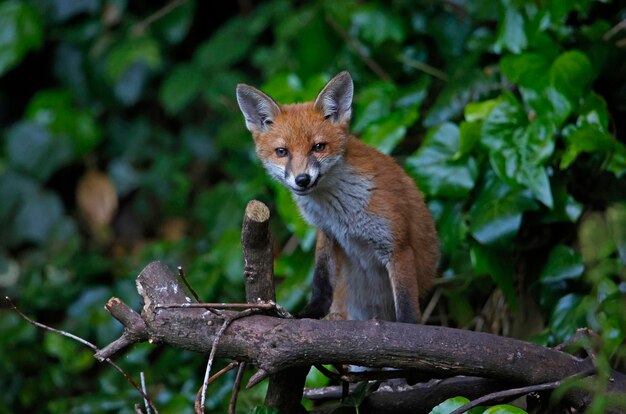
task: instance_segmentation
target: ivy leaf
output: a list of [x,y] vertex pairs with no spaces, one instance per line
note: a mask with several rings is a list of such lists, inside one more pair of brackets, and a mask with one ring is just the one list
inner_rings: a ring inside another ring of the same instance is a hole
[[22,172],[41,181],[45,181],[53,172],[73,159],[73,152],[71,143],[62,137],[53,137],[48,130],[41,126],[30,122],[21,122],[13,126],[9,131],[5,141],[5,149],[9,164],[17,170]]
[[137,63],[142,63],[152,70],[158,69],[162,62],[161,53],[159,43],[153,38],[145,36],[139,37],[132,37],[125,39],[114,46],[109,53],[106,60],[105,68],[105,72],[109,80],[114,84],[129,70]]
[[353,107],[354,114],[353,115],[354,120],[351,127],[353,132],[358,133],[362,132],[368,125],[388,115],[391,111],[393,98],[397,92],[397,88],[392,83],[388,82],[379,81],[372,83],[361,90],[356,97]]
[[513,53],[519,53],[526,48],[528,42],[524,28],[524,18],[521,12],[516,6],[509,1],[503,1],[501,8],[496,42],[494,46],[496,53],[500,53],[504,49],[508,50]]
[[65,89],[56,90],[44,90],[40,92],[30,101],[26,111],[26,117],[36,122],[41,125],[48,127],[50,131],[68,137],[71,141],[73,145],[75,154],[78,156],[84,155],[94,148],[100,141],[102,137],[101,131],[95,119],[88,110],[78,108],[73,105],[71,93]]
[[370,7],[354,13],[352,20],[352,25],[353,29],[360,33],[363,39],[370,43],[374,46],[378,46],[386,41],[391,41],[399,43],[403,41],[406,36],[406,33],[403,22],[397,14],[393,14],[382,8],[378,8]]
[[45,191],[41,191],[25,199],[17,215],[11,232],[15,238],[14,242],[18,244],[21,242],[44,243],[52,234],[55,226],[60,223],[63,218],[63,204],[59,197],[54,193]]
[[162,38],[170,44],[176,44],[182,41],[187,34],[193,21],[195,6],[196,6],[194,2],[184,2],[155,21],[151,28],[156,33],[158,37]]
[[380,120],[369,125],[364,132],[361,138],[363,142],[375,147],[380,151],[388,155],[405,136],[408,126],[413,124],[418,119],[418,113],[416,108],[410,108],[403,111],[395,111]]
[[552,154],[554,150],[554,136],[556,132],[556,127],[549,118],[543,117],[529,124],[524,109],[513,95],[506,94],[499,104],[495,106],[484,121],[482,126],[481,143],[489,152],[489,158],[492,166],[501,179],[511,184],[516,183],[529,188],[538,200],[550,208],[554,206],[547,172],[543,164]]
[[528,190],[510,186],[492,174],[487,177],[486,182],[470,210],[470,222],[469,229],[472,236],[481,243],[485,245],[492,245],[496,244],[503,245],[509,244],[517,233],[521,224],[522,214],[526,211],[538,209]]
[[465,160],[454,160],[455,154],[459,151],[460,145],[459,128],[455,125],[448,122],[438,127],[432,128],[428,133],[421,147],[411,156],[406,160],[406,168],[419,184],[420,189],[430,196],[440,196],[456,198],[464,197],[474,188],[478,173],[478,167],[474,159],[470,157]]
[[28,3],[15,1],[7,1],[0,4],[0,76],[19,63],[27,53],[40,47],[43,41],[43,22],[35,7]]
[[573,50],[564,53],[557,57],[550,70],[550,76],[551,84],[568,98],[573,105],[577,105],[579,99],[586,94],[595,76],[593,66],[590,60],[583,52],[577,50]]
[[553,343],[561,343],[568,339],[579,328],[588,326],[592,329],[597,329],[597,324],[590,324],[587,315],[591,314],[596,305],[594,296],[590,296],[584,297],[577,294],[571,293],[562,297],[553,308],[549,324],[551,333],[553,337]]
[[468,230],[464,218],[462,202],[444,202],[438,199],[429,202],[429,207],[437,223],[442,249],[450,257],[454,255],[463,241],[465,240]]
[[540,280],[544,284],[559,282],[572,279],[577,279],[581,277],[585,268],[581,255],[568,246],[564,245],[558,245],[553,248],[543,269],[540,276]]
[[256,38],[251,31],[246,19],[239,17],[234,17],[221,27],[207,40],[198,47],[195,54],[194,59],[197,64],[204,69],[212,69],[226,67],[235,63],[246,57]]
[[430,411],[429,414],[448,414],[456,409],[461,407],[469,402],[468,398],[462,397],[454,397],[450,398],[439,404]]
[[590,153],[597,152],[610,153],[615,150],[620,150],[615,138],[594,125],[585,122],[581,125],[572,125],[564,129],[563,134],[566,144],[566,149],[562,156],[561,161],[559,166],[562,170],[568,168],[575,159],[583,152]]
[[438,95],[435,102],[427,113],[423,122],[424,127],[432,127],[449,120],[462,113],[464,108],[470,101],[475,100],[489,89],[490,82],[483,71],[472,70],[468,71],[463,71],[460,76],[449,81]]
[[514,406],[506,404],[501,405],[497,405],[486,409],[482,414],[526,414],[528,413],[524,410]]
[[171,71],[162,83],[159,95],[160,100],[167,113],[174,114],[178,112],[197,96],[201,88],[203,79],[201,73],[195,65],[191,64],[180,64]]

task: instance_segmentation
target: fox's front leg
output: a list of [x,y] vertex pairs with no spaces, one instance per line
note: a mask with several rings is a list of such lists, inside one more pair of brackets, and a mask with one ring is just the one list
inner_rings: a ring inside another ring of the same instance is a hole
[[327,315],[329,312],[333,298],[333,280],[336,270],[333,254],[333,243],[319,230],[317,234],[316,255],[311,298],[305,307],[297,316],[301,318],[307,318],[320,319]]
[[418,323],[421,318],[421,312],[419,302],[420,289],[418,284],[417,269],[413,250],[410,248],[405,248],[392,254],[392,259],[387,265],[394,301],[396,317],[396,322],[413,323]]

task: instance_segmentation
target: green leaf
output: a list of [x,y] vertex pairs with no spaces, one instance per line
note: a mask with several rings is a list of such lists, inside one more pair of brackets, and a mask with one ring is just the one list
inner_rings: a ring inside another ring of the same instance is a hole
[[551,84],[560,92],[567,96],[573,105],[577,104],[579,99],[588,93],[589,88],[595,76],[593,66],[589,58],[582,52],[577,50],[573,50],[564,53],[557,57],[550,70],[550,76]]
[[155,32],[158,37],[162,38],[171,44],[176,44],[182,41],[186,36],[193,21],[194,14],[196,3],[192,2],[184,2],[181,4],[179,3],[177,7],[162,16],[151,25],[151,29]]
[[516,309],[517,305],[517,300],[515,284],[513,257],[510,251],[496,248],[492,246],[488,246],[473,242],[470,247],[470,255],[473,267],[476,274],[488,274],[499,288],[500,288],[512,309]]
[[358,92],[353,106],[354,116],[353,114],[352,131],[355,133],[360,133],[369,125],[390,114],[392,105],[393,98],[397,92],[395,85],[390,82],[376,81],[366,86]]
[[542,118],[528,124],[523,108],[513,96],[507,94],[503,96],[502,102],[495,106],[483,122],[482,128],[481,143],[489,152],[490,161],[492,166],[501,179],[509,183],[518,183],[530,189],[538,200],[550,208],[554,207],[549,180],[544,163],[552,154],[554,150],[556,127],[548,118]]
[[445,123],[438,127],[432,128],[428,133],[421,147],[411,156],[406,160],[406,168],[419,184],[420,189],[430,196],[442,196],[456,198],[465,197],[474,187],[478,174],[478,168],[474,159],[470,157],[465,160],[454,160],[454,155],[460,150],[460,138],[458,126],[450,123]]
[[235,63],[246,57],[256,39],[247,20],[240,17],[234,17],[229,20],[221,27],[207,40],[200,45],[195,52],[194,59],[197,64],[205,70],[226,67]]
[[448,414],[457,409],[470,402],[466,397],[454,397],[446,400],[435,407],[428,414]]
[[565,280],[578,279],[582,276],[585,268],[581,255],[568,246],[562,245],[558,245],[553,248],[541,273],[540,277],[541,283],[551,283],[560,282]]
[[509,1],[503,1],[501,6],[499,23],[497,33],[497,38],[494,47],[496,53],[500,53],[505,49],[513,53],[519,53],[526,48],[528,42],[524,28],[524,18],[517,6]]
[[540,90],[546,87],[549,82],[549,73],[551,62],[545,55],[534,52],[529,52],[517,55],[509,55],[505,56],[500,60],[499,65],[500,69],[505,76],[514,83],[524,87]]
[[470,211],[470,222],[469,229],[472,236],[482,244],[487,245],[499,244],[508,245],[518,232],[521,222],[523,212],[538,208],[528,191],[508,185],[493,175],[489,175],[479,193]]
[[406,135],[407,126],[411,125],[416,121],[418,116],[417,109],[410,108],[403,111],[396,111],[374,123],[370,124],[365,130],[360,139],[367,144],[375,147],[380,151],[388,155],[395,147]]
[[55,193],[42,191],[25,199],[15,219],[12,232],[15,238],[15,243],[23,242],[44,243],[53,234],[55,227],[62,222],[64,208],[61,200]]
[[84,155],[90,151],[99,143],[102,138],[101,130],[92,114],[86,110],[77,108],[73,105],[71,93],[68,90],[62,89],[60,90],[43,90],[36,94],[30,102],[26,110],[26,117],[41,125],[48,127],[50,131],[68,137],[71,141],[73,145],[75,154],[78,156]]
[[159,43],[153,38],[145,36],[139,37],[131,37],[124,39],[113,47],[109,53],[105,65],[105,72],[107,76],[112,83],[116,83],[119,79],[137,63],[141,63],[145,65],[150,69],[155,70],[161,65],[162,61],[160,47]]
[[479,121],[473,122],[469,122],[463,121],[460,125],[460,140],[459,149],[454,156],[455,161],[456,160],[464,157],[471,153],[475,146],[479,143],[482,124],[483,123]]
[[591,296],[584,297],[577,294],[571,293],[562,297],[554,307],[550,319],[549,325],[554,343],[562,343],[574,334],[578,328],[585,327],[595,328],[594,324],[590,326],[588,316],[591,316],[595,306],[595,298]]
[[15,1],[6,1],[0,4],[0,76],[18,64],[28,52],[41,46],[44,33],[42,20],[35,7],[28,3]]
[[167,113],[174,114],[178,112],[182,109],[199,94],[203,81],[201,73],[195,65],[189,64],[180,64],[170,72],[161,85],[159,97],[161,102]]
[[5,142],[5,150],[8,161],[15,169],[39,180],[44,181],[59,168],[72,160],[73,151],[71,143],[62,138],[55,138],[42,126],[29,122],[21,122],[16,124],[9,130]]
[[382,8],[368,7],[370,8],[363,8],[357,12],[352,17],[352,24],[353,30],[359,32],[363,39],[370,43],[374,46],[378,46],[386,41],[391,41],[399,43],[403,41],[406,36],[406,31],[403,22],[397,14],[393,14]]
[[527,414],[526,411],[517,407],[505,404],[503,405],[499,405],[491,407],[485,410],[482,414]]
[[483,122],[481,132],[481,144],[487,149],[492,152],[499,152],[505,147],[510,145],[514,140],[513,136],[520,127],[526,126],[528,122],[526,113],[524,109],[516,98],[508,93],[502,96],[501,100],[489,113],[487,117]]
[[437,223],[437,227],[439,234],[442,250],[449,256],[453,256],[460,246],[463,241],[465,241],[468,230],[463,211],[463,202],[444,202],[439,199],[435,199],[428,204]]
[[562,170],[567,168],[574,162],[578,155],[584,152],[589,153],[599,152],[610,153],[615,150],[619,151],[619,148],[614,137],[607,133],[601,130],[595,125],[585,123],[582,125],[572,125],[563,130],[563,134],[566,144],[566,149],[562,156],[559,166]]
[[479,102],[471,102],[466,105],[464,112],[464,116],[466,121],[471,122],[483,120],[489,115],[496,106],[503,102],[503,98],[497,98]]
[[450,120],[460,114],[469,102],[476,99],[489,90],[491,84],[483,71],[472,70],[461,71],[461,75],[448,81],[443,89],[438,95],[433,105],[427,113],[423,122],[423,125],[428,128],[435,126],[445,121]]

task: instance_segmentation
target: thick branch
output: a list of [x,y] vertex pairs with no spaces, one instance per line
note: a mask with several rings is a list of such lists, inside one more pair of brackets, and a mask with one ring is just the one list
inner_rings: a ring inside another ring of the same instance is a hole
[[[254,315],[234,321],[221,338],[217,356],[251,362],[270,374],[292,367],[324,363],[414,369],[440,376],[462,375],[483,377],[520,385],[539,384],[561,379],[592,368],[590,362],[556,350],[505,337],[450,328],[377,321],[346,321],[281,319],[262,315]],[[156,309],[159,304],[183,303],[190,301],[185,295],[174,274],[163,264],[156,262],[146,266],[137,279],[138,289],[145,302],[142,315],[149,338],[177,347],[207,354],[223,319],[209,311],[198,309]],[[611,391],[626,393],[626,381],[623,374],[614,371]],[[582,393],[569,401],[580,407],[586,405],[588,395]]]

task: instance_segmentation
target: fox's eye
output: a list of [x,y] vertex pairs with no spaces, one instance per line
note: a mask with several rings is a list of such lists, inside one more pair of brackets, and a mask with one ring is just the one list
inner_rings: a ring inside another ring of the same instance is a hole
[[313,145],[312,150],[315,152],[319,152],[324,150],[326,146],[326,144],[324,143],[317,143]]
[[288,151],[287,149],[283,147],[280,147],[275,149],[275,154],[279,157],[284,157],[288,155]]

